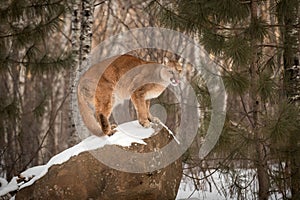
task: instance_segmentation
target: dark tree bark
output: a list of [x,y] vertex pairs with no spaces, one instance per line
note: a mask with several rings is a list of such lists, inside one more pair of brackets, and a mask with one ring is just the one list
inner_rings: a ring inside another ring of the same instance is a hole
[[[283,53],[284,65],[284,80],[283,85],[285,94],[289,101],[299,106],[300,94],[300,82],[299,75],[300,77],[299,60],[297,50],[297,48],[299,53],[299,46],[300,38],[296,36],[300,34],[299,28],[295,30],[294,26],[299,22],[299,1],[296,0],[297,4],[290,5],[290,3],[284,0],[280,3],[285,3],[288,5],[285,12],[282,17],[283,22],[284,26],[282,29],[283,39],[283,45],[284,49]],[[290,162],[291,187],[291,191],[293,199],[297,199],[300,198],[300,155],[299,138],[298,133],[290,133],[288,153],[288,157]]]

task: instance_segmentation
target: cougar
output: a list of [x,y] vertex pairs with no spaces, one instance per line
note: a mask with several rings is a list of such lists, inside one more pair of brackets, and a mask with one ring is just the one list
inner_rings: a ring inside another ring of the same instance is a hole
[[94,101],[95,107],[95,117],[105,135],[111,135],[115,132],[114,127],[109,123],[109,118],[114,107],[118,104],[127,99],[131,99],[136,111],[139,123],[144,127],[150,127],[150,122],[155,118],[149,113],[150,99],[158,97],[166,88],[170,84],[176,86],[179,82],[179,75],[183,67],[177,61],[168,61],[168,59],[164,59],[164,65],[153,62],[149,62],[130,55],[122,55],[115,59],[105,70],[99,79],[96,89]]

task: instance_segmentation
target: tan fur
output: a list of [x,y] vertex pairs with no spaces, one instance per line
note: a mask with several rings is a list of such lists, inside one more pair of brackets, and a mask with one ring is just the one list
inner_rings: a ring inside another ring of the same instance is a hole
[[150,99],[158,97],[170,83],[170,79],[174,80],[178,74],[177,72],[181,70],[181,66],[176,62],[167,62],[168,67],[163,67],[155,62],[148,62],[130,55],[122,55],[113,61],[106,69],[102,75],[97,85],[95,96],[95,115],[98,122],[99,123],[104,134],[109,135],[113,134],[114,132],[108,120],[115,105],[126,99],[131,99],[137,113],[139,123],[145,127],[149,127],[151,119],[153,119],[149,111],[150,103]]

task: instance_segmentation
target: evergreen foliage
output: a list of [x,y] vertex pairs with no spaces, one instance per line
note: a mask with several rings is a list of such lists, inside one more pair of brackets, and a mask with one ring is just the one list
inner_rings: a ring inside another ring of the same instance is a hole
[[223,77],[224,84],[228,92],[235,93],[233,94],[241,95],[245,93],[249,88],[249,80],[245,73],[244,74],[242,73],[236,72],[232,71],[234,72],[227,72]]
[[269,74],[264,73],[260,75],[259,79],[258,88],[258,92],[262,100],[266,101],[271,99],[275,96],[277,95],[275,93],[276,91],[277,90],[275,86],[276,84],[270,76]]
[[[269,159],[275,157],[268,154],[269,147],[275,148],[279,144],[293,150],[296,154],[280,149],[290,158],[291,166],[289,170],[293,171],[296,177],[292,177],[291,185],[293,196],[299,195],[300,175],[299,165],[295,164],[299,159],[295,157],[300,154],[299,143],[300,139],[299,134],[294,134],[300,132],[299,121],[299,109],[297,104],[288,103],[296,93],[299,96],[298,83],[295,77],[295,58],[300,55],[299,46],[299,0],[254,1],[240,0],[196,0],[190,1],[186,0],[174,1],[170,0],[166,2],[154,0],[150,3],[153,9],[160,18],[162,25],[192,35],[197,35],[204,48],[217,59],[221,69],[224,83],[229,95],[227,121],[218,145],[218,149],[226,149],[226,145],[234,143],[234,147],[230,146],[230,151],[233,155],[235,150],[246,159],[252,159],[254,164],[257,168],[260,191],[258,195],[259,199],[267,199],[269,194],[270,178],[267,173]],[[256,149],[255,155],[248,154],[249,148]],[[238,148],[240,144],[246,148]]]
[[0,70],[6,70],[10,66],[24,65],[29,71],[38,72],[43,72],[70,66],[72,61],[70,55],[64,51],[65,47],[57,46],[56,52],[50,52],[48,47],[51,40],[62,27],[64,16],[67,10],[66,2],[62,0],[44,1],[33,1],[28,0],[24,1],[13,0],[8,2],[2,2],[0,6],[0,56]]
[[289,145],[288,140],[292,135],[297,134],[300,128],[299,121],[296,119],[299,119],[300,115],[299,114],[299,108],[293,104],[286,102],[281,102],[277,107],[275,115],[268,119],[268,131],[272,140],[274,141],[274,145],[278,144],[283,145],[284,145],[287,149]]

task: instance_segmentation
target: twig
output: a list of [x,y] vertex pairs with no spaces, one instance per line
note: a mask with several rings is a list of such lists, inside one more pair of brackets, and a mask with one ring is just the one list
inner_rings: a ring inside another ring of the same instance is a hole
[[172,136],[177,143],[180,144],[179,140],[175,137],[174,133],[164,124],[158,119],[156,121],[161,125],[168,131],[171,136],[172,134]]

